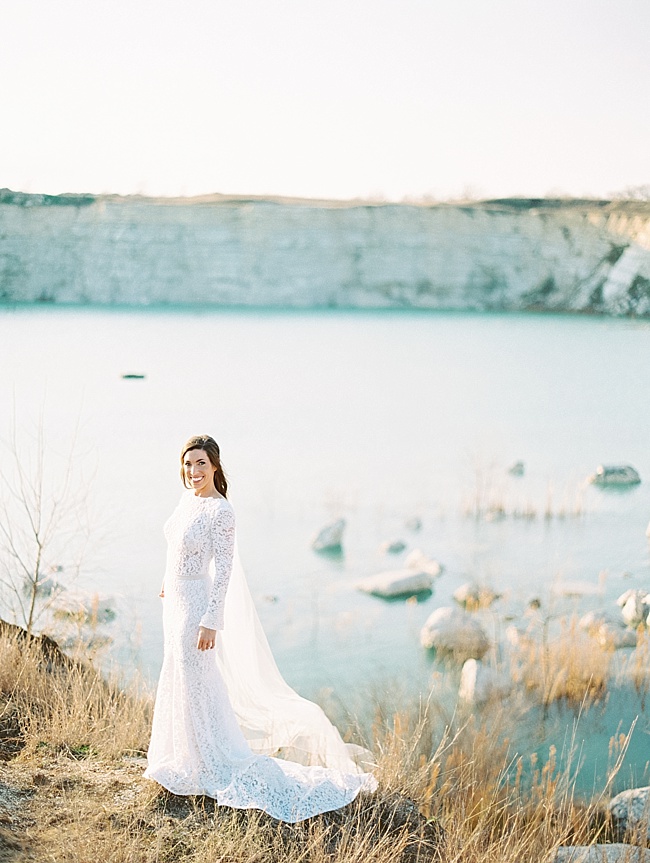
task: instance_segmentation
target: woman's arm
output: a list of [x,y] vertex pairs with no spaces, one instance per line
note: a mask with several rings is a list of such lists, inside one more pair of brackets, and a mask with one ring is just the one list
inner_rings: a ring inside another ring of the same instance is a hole
[[226,593],[233,565],[235,534],[235,522],[234,513],[229,505],[224,505],[217,508],[211,515],[211,537],[215,566],[215,574],[211,593],[206,611],[200,622],[201,627],[208,630],[222,630],[224,625],[224,610]]

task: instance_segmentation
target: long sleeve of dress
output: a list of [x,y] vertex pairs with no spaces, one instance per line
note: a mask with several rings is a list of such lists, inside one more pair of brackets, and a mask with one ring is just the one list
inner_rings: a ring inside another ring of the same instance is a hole
[[233,509],[228,506],[219,506],[211,515],[211,522],[210,529],[215,568],[214,580],[206,611],[199,624],[208,629],[222,630],[224,626],[224,610],[226,593],[233,565],[235,534],[235,519]]

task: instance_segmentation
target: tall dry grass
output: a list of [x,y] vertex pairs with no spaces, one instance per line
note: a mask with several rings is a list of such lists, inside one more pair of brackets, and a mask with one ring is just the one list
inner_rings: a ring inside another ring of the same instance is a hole
[[[473,714],[447,718],[430,703],[410,705],[396,711],[377,705],[371,740],[377,759],[378,793],[361,797],[347,808],[295,825],[279,824],[260,812],[232,811],[204,798],[175,798],[141,777],[143,765],[132,758],[147,748],[152,706],[151,695],[134,685],[123,689],[86,664],[46,656],[40,643],[0,632],[0,748],[4,756],[3,779],[24,787],[14,823],[32,858],[64,863],[122,863],[176,861],[228,861],[232,863],[388,863],[433,860],[449,863],[511,863],[546,861],[559,844],[586,844],[602,839],[608,830],[601,799],[582,804],[575,796],[572,769],[553,756],[539,768],[531,755],[512,756],[507,742],[517,717],[504,706],[482,719]],[[626,748],[626,738],[615,741],[613,776]]]
[[539,701],[546,707],[556,701],[564,701],[573,706],[588,705],[605,695],[612,672],[615,652],[613,643],[598,641],[579,628],[578,622],[575,616],[559,620],[559,631],[551,635],[546,625],[536,637],[520,639],[517,645],[509,653],[509,667],[514,681],[536,695]]
[[41,639],[26,637],[17,629],[0,634],[0,715],[14,732],[15,745],[21,749],[21,757],[27,758],[41,748],[81,755],[93,754],[105,759],[119,758],[128,753],[143,753],[147,748],[152,711],[152,696],[135,681],[124,687],[116,676],[106,678],[91,664],[78,657],[69,658],[55,651],[44,649]]

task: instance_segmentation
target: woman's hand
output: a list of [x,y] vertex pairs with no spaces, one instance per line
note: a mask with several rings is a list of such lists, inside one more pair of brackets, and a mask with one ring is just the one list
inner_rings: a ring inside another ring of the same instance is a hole
[[164,598],[165,595],[164,590],[164,583],[163,581],[160,592],[158,595],[160,598]]
[[214,648],[216,637],[216,630],[206,628],[202,626],[199,629],[197,646],[198,650],[208,650]]

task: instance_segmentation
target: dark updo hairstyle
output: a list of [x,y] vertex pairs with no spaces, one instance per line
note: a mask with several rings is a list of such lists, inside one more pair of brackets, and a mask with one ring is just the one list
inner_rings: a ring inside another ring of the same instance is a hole
[[214,485],[216,489],[223,497],[227,497],[228,484],[220,460],[220,450],[218,445],[214,439],[207,435],[198,435],[190,438],[185,444],[182,449],[180,458],[181,464],[181,478],[184,486],[188,488],[185,478],[184,463],[185,456],[189,451],[196,450],[201,450],[205,451],[214,470]]

